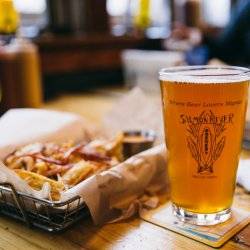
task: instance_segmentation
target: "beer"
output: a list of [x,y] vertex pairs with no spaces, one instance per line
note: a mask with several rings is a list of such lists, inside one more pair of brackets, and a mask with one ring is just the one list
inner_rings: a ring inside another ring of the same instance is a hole
[[[204,69],[195,71],[191,69],[191,76],[187,76],[186,69],[184,75],[178,74],[174,76],[164,75],[160,75],[163,106],[163,111],[165,130],[166,144],[169,152],[168,171],[170,182],[170,191],[171,199],[176,208],[183,209],[186,213],[195,214],[214,214],[229,209],[232,203],[235,186],[236,175],[245,121],[245,116],[247,104],[248,86],[249,82],[244,74],[245,78],[239,79],[239,75],[242,68],[237,68],[237,74],[238,78],[232,79],[226,75],[232,75],[232,70],[220,72],[223,77],[214,76],[211,70]],[[218,222],[204,222],[204,224],[215,224]]]

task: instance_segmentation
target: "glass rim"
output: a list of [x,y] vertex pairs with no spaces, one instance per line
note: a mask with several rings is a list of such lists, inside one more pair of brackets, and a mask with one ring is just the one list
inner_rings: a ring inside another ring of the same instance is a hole
[[170,67],[164,68],[159,71],[159,79],[161,80],[179,82],[195,82],[200,81],[210,83],[220,83],[235,82],[246,81],[250,80],[250,69],[245,67],[234,66],[222,65],[200,65],[198,66],[180,66]]

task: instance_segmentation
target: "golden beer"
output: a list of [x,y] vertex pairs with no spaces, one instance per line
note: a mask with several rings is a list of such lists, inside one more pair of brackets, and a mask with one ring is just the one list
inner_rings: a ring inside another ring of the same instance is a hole
[[[169,152],[168,171],[170,182],[170,188],[171,200],[174,205],[175,214],[182,218],[184,213],[188,219],[180,218],[192,223],[205,225],[214,224],[224,221],[230,217],[230,207],[232,202],[235,186],[236,175],[244,128],[249,83],[246,68],[230,67],[218,70],[211,67],[175,67],[168,74],[162,69],[160,76],[163,105],[163,111],[165,130],[166,144]],[[208,220],[206,215],[215,215]],[[205,215],[201,218],[196,215]]]

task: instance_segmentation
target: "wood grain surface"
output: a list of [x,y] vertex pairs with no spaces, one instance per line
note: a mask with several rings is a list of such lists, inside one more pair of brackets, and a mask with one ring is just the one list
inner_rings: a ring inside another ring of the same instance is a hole
[[[10,219],[1,217],[0,220],[0,249],[59,249],[63,250],[74,249],[147,249],[181,249],[185,250],[196,249],[204,250],[212,248],[183,236],[141,220],[137,216],[126,221],[102,226],[94,226],[90,218],[78,223],[70,229],[63,233],[57,234],[51,234],[32,228],[28,228],[20,223]],[[226,250],[250,249],[250,224],[228,242],[220,249]],[[250,196],[238,187],[236,194],[236,201],[241,203],[250,204]]]

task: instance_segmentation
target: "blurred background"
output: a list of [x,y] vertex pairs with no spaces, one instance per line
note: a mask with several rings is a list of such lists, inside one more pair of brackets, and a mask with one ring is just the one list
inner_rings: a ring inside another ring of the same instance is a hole
[[[0,72],[1,114],[10,108],[23,107],[45,107],[79,112],[85,106],[91,107],[93,98],[102,102],[102,93],[118,95],[125,92],[133,86],[139,86],[147,93],[158,93],[158,78],[157,73],[159,68],[180,65],[223,64],[250,65],[250,0],[94,0],[0,0]],[[102,104],[110,106],[108,96]]]

